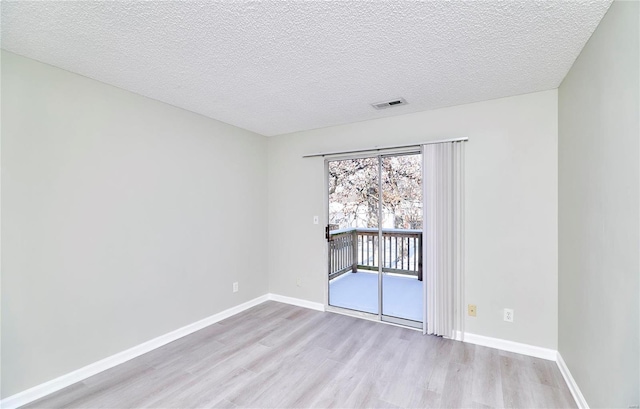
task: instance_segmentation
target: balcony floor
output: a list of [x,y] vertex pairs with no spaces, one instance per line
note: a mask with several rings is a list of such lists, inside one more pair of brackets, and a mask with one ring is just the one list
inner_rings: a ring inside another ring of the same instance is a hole
[[[330,282],[329,305],[376,314],[378,313],[378,277],[376,272],[359,271],[358,273],[346,273]],[[389,316],[408,319],[423,322],[422,293],[422,282],[415,278],[383,274],[383,314]]]

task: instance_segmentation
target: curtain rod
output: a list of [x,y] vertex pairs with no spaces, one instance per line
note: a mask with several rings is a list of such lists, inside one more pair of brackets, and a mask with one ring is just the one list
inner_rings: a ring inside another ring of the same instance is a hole
[[322,157],[335,155],[352,154],[356,153],[373,152],[396,149],[416,147],[416,148],[423,145],[440,143],[453,142],[461,142],[468,141],[468,137],[462,137],[456,138],[431,141],[420,143],[404,145],[389,146],[383,147],[378,147],[366,149],[362,149],[346,151],[339,151],[319,153],[304,155],[303,158]]

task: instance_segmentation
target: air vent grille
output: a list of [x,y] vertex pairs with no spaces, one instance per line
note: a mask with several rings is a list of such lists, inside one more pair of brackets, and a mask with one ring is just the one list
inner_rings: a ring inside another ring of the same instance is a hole
[[370,104],[376,109],[384,109],[396,106],[406,105],[407,103],[405,99],[403,98],[396,98],[391,100]]

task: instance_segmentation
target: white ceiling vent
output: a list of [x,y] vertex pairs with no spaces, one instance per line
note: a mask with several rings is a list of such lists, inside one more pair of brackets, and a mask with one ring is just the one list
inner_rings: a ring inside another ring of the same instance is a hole
[[405,99],[403,98],[396,98],[391,100],[370,104],[376,109],[383,109],[396,106],[406,105],[407,103]]

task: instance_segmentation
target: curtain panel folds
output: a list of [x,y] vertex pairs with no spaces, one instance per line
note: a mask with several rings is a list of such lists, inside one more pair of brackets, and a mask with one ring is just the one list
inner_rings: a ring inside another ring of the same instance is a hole
[[465,142],[446,142],[422,145],[423,161],[423,196],[424,200],[423,235],[423,276],[424,314],[423,333],[436,335],[456,339],[462,339],[464,332],[464,158]]

